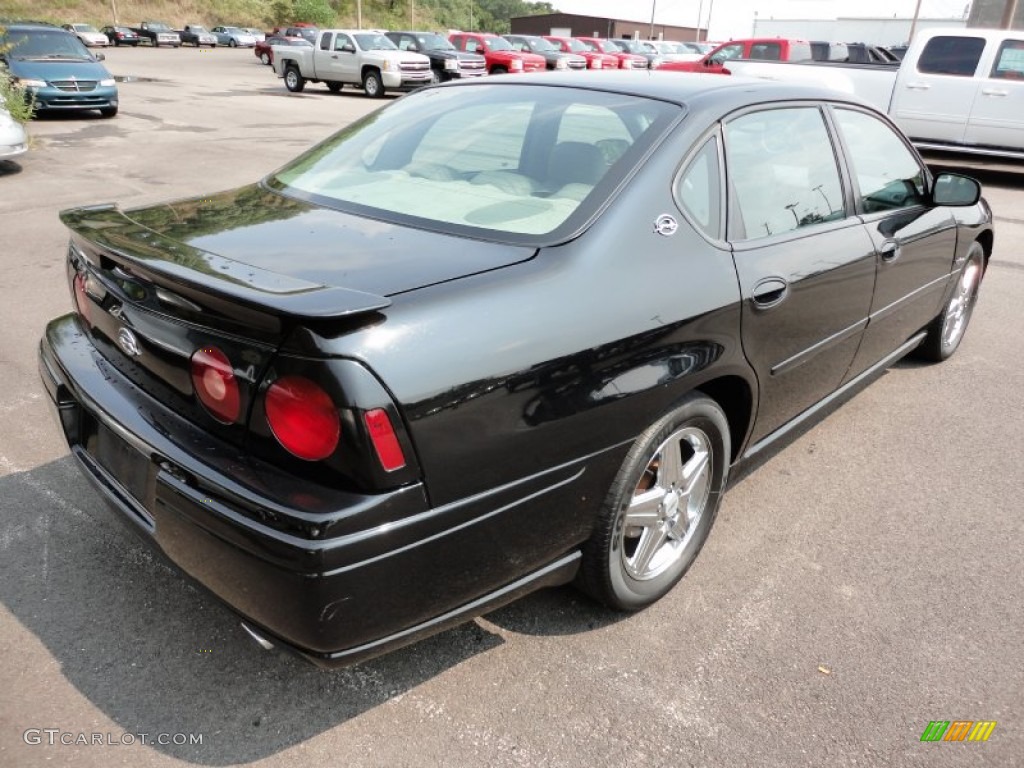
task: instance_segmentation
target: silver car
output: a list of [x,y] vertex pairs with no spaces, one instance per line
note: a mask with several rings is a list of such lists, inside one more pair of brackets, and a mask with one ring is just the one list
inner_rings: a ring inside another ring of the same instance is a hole
[[230,47],[252,47],[256,45],[256,40],[254,36],[246,31],[238,27],[228,26],[216,26],[211,31],[217,37],[218,45],[226,45]]

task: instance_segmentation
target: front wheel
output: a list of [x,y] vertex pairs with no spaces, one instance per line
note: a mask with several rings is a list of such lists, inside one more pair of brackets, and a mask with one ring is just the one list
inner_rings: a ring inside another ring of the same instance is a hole
[[723,493],[727,477],[731,448],[729,426],[725,415],[716,402],[699,393],[691,393],[681,404],[642,433],[627,455],[610,488],[590,539],[585,543],[578,584],[593,597],[614,609],[636,611],[659,600],[677,583],[692,564],[708,536]]
[[980,243],[974,242],[970,247],[965,261],[959,275],[952,295],[941,312],[932,322],[927,331],[927,336],[915,353],[918,357],[934,362],[941,362],[952,356],[959,346],[965,333],[977,301],[985,266],[984,251]]
[[305,88],[305,80],[302,76],[297,68],[293,65],[288,65],[285,71],[284,78],[286,88],[291,92],[299,93]]
[[233,47],[231,48],[237,47],[237,43],[234,39],[230,39],[229,42],[229,47]]
[[375,70],[368,70],[364,76],[363,81],[363,88],[366,95],[371,98],[380,98],[384,96],[384,89],[380,74]]
[[431,68],[430,84],[435,85],[442,83],[442,78],[438,70]]
[[118,113],[118,107],[101,108],[100,111],[102,117],[107,118],[111,118],[115,117]]
[[270,65],[271,63],[270,57],[268,53],[265,52],[260,54],[260,61],[265,65]]

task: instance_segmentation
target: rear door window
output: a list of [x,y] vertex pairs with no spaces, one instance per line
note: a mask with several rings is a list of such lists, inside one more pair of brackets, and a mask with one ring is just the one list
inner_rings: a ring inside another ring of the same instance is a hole
[[814,106],[764,110],[743,115],[725,124],[725,149],[732,205],[729,226],[731,240],[742,240],[779,235],[816,224],[845,218],[844,196],[834,148],[820,110]]
[[1024,40],[1006,40],[1001,45],[991,74],[992,78],[1015,79],[1024,79]]

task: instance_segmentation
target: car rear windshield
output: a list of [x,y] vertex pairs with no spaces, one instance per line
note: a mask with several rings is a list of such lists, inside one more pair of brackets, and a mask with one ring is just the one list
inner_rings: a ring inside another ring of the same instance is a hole
[[512,242],[541,243],[557,240],[583,225],[680,114],[681,106],[638,96],[556,86],[486,84],[418,91],[342,130],[269,178],[270,187],[326,206],[409,225]]

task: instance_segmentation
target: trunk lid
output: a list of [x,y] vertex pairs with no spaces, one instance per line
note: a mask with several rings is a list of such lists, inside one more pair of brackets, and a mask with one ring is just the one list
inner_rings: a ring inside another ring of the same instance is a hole
[[[381,320],[394,295],[522,261],[533,256],[533,248],[479,242],[377,222],[290,199],[255,185],[213,196],[123,212],[109,205],[63,211],[60,218],[72,231],[67,271],[74,299],[95,346],[108,361],[140,387],[177,412],[238,443],[244,440],[248,412],[268,365],[294,328],[303,324],[333,322],[343,331]],[[191,358],[197,349],[215,347],[227,354],[240,389],[242,418],[235,424],[220,424],[197,402],[191,377]]]

